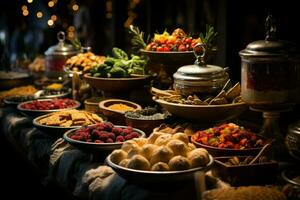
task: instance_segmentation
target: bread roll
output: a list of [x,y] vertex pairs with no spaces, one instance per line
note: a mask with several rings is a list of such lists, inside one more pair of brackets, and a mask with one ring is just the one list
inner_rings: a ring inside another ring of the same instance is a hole
[[164,134],[165,133],[159,132],[153,132],[148,138],[148,143],[153,144],[154,144],[154,143],[158,137]]
[[192,150],[196,149],[196,146],[192,143],[188,143],[188,152],[192,151]]
[[118,165],[119,165],[123,167],[127,167],[130,160],[131,159],[122,159],[124,160],[120,161]]
[[139,146],[134,140],[127,140],[129,141],[125,141],[122,145],[121,149],[126,152],[128,152],[132,149]]
[[111,153],[110,158],[113,163],[117,164],[124,159],[127,158],[127,152],[124,151],[120,149],[117,149],[115,150]]
[[158,148],[158,146],[153,144],[145,144],[142,148],[142,150],[141,155],[142,155],[149,160],[150,160],[153,154],[154,151],[156,151],[154,150]]
[[207,151],[208,150],[206,150],[202,148],[197,148],[199,149],[195,149],[190,152],[189,152],[187,157],[190,162],[192,168],[203,166],[205,166],[209,161],[209,155]]
[[140,155],[136,155],[132,157],[129,161],[127,165],[128,168],[140,170],[150,170],[150,164],[148,160],[144,157]]
[[176,171],[181,170],[186,170],[190,168],[190,165],[188,159],[185,157],[179,155],[177,156],[176,156],[170,159],[170,160],[168,164],[170,168],[170,170]]
[[188,145],[189,141],[189,140],[188,136],[184,133],[180,132],[176,133],[172,136],[172,139],[177,139],[183,142],[187,145]]
[[161,162],[157,162],[159,163],[154,164],[151,169],[153,171],[169,171],[170,169],[167,163]]
[[148,143],[148,139],[146,138],[133,138],[133,142],[134,141],[141,147],[146,144]]
[[142,148],[139,146],[135,146],[130,150],[129,150],[127,158],[129,158],[129,159],[136,155],[141,155],[142,153]]
[[172,136],[171,134],[162,134],[164,135],[160,135],[155,141],[154,144],[160,146],[165,145],[171,140]]
[[152,166],[157,163],[159,162],[163,162],[168,163],[171,158],[173,157],[173,153],[171,149],[165,146],[159,146],[159,147],[155,149],[152,155],[150,160],[151,166]]
[[179,155],[186,156],[188,150],[187,145],[182,141],[177,139],[173,139],[169,141],[166,146],[170,148],[173,151],[174,155],[174,156]]

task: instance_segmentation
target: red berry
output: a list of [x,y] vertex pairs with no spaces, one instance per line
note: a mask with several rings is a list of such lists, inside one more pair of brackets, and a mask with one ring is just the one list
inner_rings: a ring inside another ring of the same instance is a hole
[[120,135],[116,137],[116,142],[123,142],[124,141],[124,137]]
[[109,137],[106,141],[106,143],[113,143],[114,141],[110,138]]

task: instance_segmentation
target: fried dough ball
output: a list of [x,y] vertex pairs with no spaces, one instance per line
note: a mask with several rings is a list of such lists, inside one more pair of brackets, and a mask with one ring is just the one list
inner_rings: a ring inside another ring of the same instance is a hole
[[165,145],[171,140],[172,136],[172,134],[164,134],[160,136],[155,140],[154,144],[160,146]]
[[197,148],[199,149],[195,149],[188,153],[187,157],[190,162],[192,168],[198,167],[206,165],[209,161],[209,155],[207,151],[208,150],[206,150],[202,148]]
[[145,144],[142,148],[142,150],[141,155],[142,155],[149,160],[150,160],[153,154],[154,151],[156,151],[154,150],[158,148],[158,146],[153,144]]
[[142,170],[150,170],[150,164],[148,160],[144,157],[140,155],[136,155],[132,157],[129,161],[127,165],[128,168]]
[[196,146],[192,143],[188,143],[188,152],[192,151],[192,150],[196,149]]
[[134,138],[133,141],[134,141],[141,147],[146,144],[148,143],[148,139],[146,138]]
[[154,165],[155,163],[162,162],[168,163],[168,162],[173,156],[174,155],[171,149],[167,147],[163,146],[159,146],[159,147],[155,149],[151,157],[150,161],[151,165]]
[[188,136],[184,133],[180,132],[176,133],[172,136],[172,139],[177,139],[183,142],[187,145],[188,145],[189,141],[189,140]]
[[129,150],[127,158],[131,158],[136,155],[141,155],[142,151],[142,148],[139,146],[135,146],[130,150]]
[[139,146],[138,145],[134,140],[127,140],[129,141],[125,141],[122,145],[121,149],[126,152],[128,152],[132,149]]
[[128,163],[129,163],[130,159],[124,159],[120,162],[119,162],[118,166],[119,165],[123,167],[127,167]]
[[117,149],[115,150],[111,153],[110,158],[113,163],[117,164],[124,159],[127,158],[127,152],[124,151],[120,149]]
[[174,157],[168,162],[168,164],[170,168],[170,170],[176,171],[179,170],[186,170],[190,168],[190,165],[188,159],[185,157],[179,155]]
[[154,143],[158,137],[164,134],[165,133],[159,132],[153,132],[148,138],[148,143],[153,144],[154,144]]
[[169,141],[166,146],[170,148],[173,151],[174,155],[174,156],[179,155],[186,156],[188,150],[187,146],[184,142],[177,139],[173,139]]
[[153,171],[169,171],[170,169],[167,163],[161,162],[157,162],[159,163],[154,164],[151,169]]

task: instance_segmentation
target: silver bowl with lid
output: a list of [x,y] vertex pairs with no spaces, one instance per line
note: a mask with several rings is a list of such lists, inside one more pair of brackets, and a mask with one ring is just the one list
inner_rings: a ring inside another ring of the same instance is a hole
[[72,45],[68,44],[66,44],[65,39],[65,33],[61,31],[57,34],[58,44],[50,47],[45,53],[45,74],[50,78],[57,78],[62,76],[65,75],[64,66],[65,63],[67,59],[81,52],[75,49],[74,49]]
[[289,125],[287,133],[285,139],[285,144],[288,150],[290,155],[294,158],[300,161],[300,120],[298,120],[298,121],[294,123]]
[[179,68],[176,73],[173,74],[174,82],[173,87],[179,94],[184,95],[188,95],[196,93],[207,94],[212,93],[216,93],[220,91],[228,80],[229,76],[225,69],[219,66],[213,65],[209,65],[205,63],[205,58],[207,57],[206,52],[205,44],[199,42],[194,48],[194,53],[196,57],[195,65],[186,65]]

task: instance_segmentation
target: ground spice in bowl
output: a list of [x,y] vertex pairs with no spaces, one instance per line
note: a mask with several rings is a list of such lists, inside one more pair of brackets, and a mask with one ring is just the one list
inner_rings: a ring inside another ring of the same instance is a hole
[[125,104],[119,103],[115,104],[113,104],[107,107],[108,108],[112,110],[123,111],[131,111],[136,109],[132,107]]

